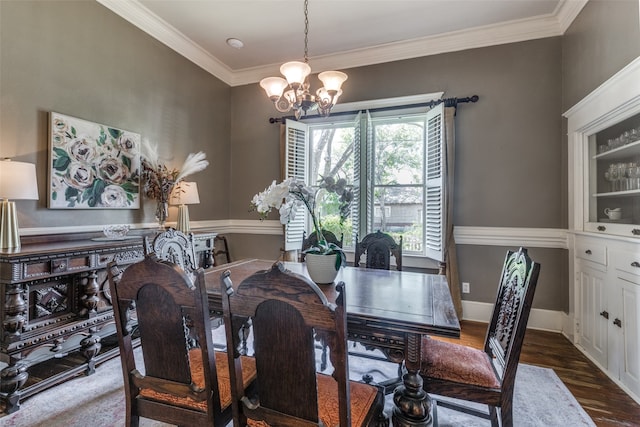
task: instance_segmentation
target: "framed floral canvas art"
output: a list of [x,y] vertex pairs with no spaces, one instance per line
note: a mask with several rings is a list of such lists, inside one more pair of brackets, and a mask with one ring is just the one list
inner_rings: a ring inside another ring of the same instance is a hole
[[49,192],[48,207],[56,209],[136,209],[140,207],[140,176],[141,170],[140,147],[140,135],[135,133],[57,113],[51,111],[50,116],[49,142],[50,150],[49,175]]

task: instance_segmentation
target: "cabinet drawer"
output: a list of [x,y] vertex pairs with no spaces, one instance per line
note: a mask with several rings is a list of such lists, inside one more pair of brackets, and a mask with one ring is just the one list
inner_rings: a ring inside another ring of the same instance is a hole
[[575,246],[576,256],[581,259],[588,260],[595,263],[603,265],[607,265],[607,246],[601,243],[592,240],[584,239],[576,240]]
[[611,252],[612,264],[616,268],[617,276],[631,281],[637,284],[640,284],[640,254],[636,251],[620,251],[616,250]]

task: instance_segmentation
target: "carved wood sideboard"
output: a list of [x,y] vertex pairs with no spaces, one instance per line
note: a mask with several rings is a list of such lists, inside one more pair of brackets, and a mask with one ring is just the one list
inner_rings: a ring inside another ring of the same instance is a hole
[[[91,375],[99,363],[117,356],[119,352],[106,268],[109,262],[116,261],[123,266],[139,261],[144,257],[143,235],[115,241],[96,238],[86,234],[74,237],[65,236],[55,241],[45,238],[24,239],[20,250],[0,250],[0,319],[2,323],[0,330],[0,401],[4,402],[6,414],[20,409],[20,400],[66,380],[80,373]],[[210,267],[215,233],[196,233],[194,235],[195,248],[202,267]]]

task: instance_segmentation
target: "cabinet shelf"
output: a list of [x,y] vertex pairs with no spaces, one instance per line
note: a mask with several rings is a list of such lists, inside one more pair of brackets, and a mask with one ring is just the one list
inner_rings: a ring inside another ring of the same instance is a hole
[[632,156],[636,155],[640,156],[640,140],[638,140],[620,147],[601,153],[594,155],[592,159],[601,160],[609,160],[613,161],[620,160],[625,160]]
[[607,197],[628,196],[640,196],[640,189],[635,189],[637,190],[616,191],[614,192],[596,193],[591,196],[595,197]]

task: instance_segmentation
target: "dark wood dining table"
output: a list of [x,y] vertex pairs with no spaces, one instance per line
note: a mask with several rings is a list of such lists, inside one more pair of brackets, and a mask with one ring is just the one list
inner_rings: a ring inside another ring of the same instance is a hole
[[[424,426],[432,424],[430,397],[422,390],[423,380],[419,374],[422,348],[421,341],[422,335],[435,335],[453,337],[460,337],[460,327],[445,276],[415,272],[380,270],[351,267],[343,267],[334,282],[345,282],[348,338],[369,347],[379,348],[390,361],[397,363],[404,360],[407,372],[403,377],[403,383],[394,392],[395,407],[392,416],[393,426]],[[220,274],[229,269],[234,286],[255,272],[270,269],[275,261],[252,259],[247,259],[207,269],[205,277],[210,311],[217,313],[222,311]],[[308,276],[305,263],[283,262],[284,266],[293,272]],[[335,285],[319,285],[330,301],[336,297]]]

